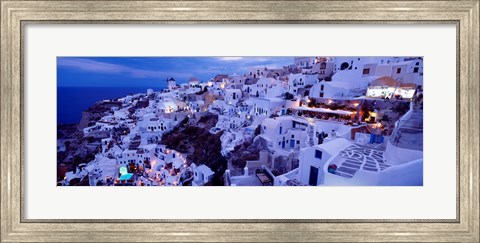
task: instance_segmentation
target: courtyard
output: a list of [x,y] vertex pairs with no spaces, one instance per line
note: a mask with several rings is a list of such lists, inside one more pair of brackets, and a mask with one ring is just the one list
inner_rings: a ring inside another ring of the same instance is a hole
[[334,158],[330,164],[331,165],[335,164],[337,168],[334,174],[340,176],[347,178],[352,178],[359,170],[363,170],[371,172],[378,172],[390,167],[383,158],[384,151],[371,148],[364,146],[357,145],[353,145],[343,150]]

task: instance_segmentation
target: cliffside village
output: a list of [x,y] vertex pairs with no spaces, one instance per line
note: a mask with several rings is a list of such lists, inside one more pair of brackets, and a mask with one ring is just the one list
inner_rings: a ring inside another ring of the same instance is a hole
[[[253,67],[245,74],[219,74],[209,80],[201,81],[193,77],[186,83],[178,84],[174,77],[158,82],[167,82],[164,90],[147,89],[145,93],[133,94],[117,99],[100,101],[85,113],[73,136],[59,136],[57,143],[57,186],[85,185],[96,186],[196,186],[210,185],[231,186],[332,186],[423,185],[423,59],[416,57],[295,57],[292,64],[283,68]],[[218,144],[222,165],[212,164],[207,157],[200,155],[204,146],[214,144],[216,140]],[[191,145],[199,136],[189,132],[188,126],[208,131],[199,144]]]

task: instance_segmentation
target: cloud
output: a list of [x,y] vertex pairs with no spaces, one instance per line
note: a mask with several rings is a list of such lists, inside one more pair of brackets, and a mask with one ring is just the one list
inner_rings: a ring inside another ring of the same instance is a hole
[[219,57],[220,60],[225,61],[236,61],[241,60],[244,58],[242,57]]
[[184,77],[187,74],[181,73],[169,73],[161,71],[147,70],[135,68],[123,65],[104,62],[82,58],[58,58],[57,63],[58,67],[62,67],[75,69],[86,72],[104,74],[119,75],[123,75],[128,76],[134,78],[164,78],[168,76],[176,75]]
[[87,59],[77,58],[58,58],[57,61],[57,65],[60,67],[65,67],[78,69],[84,71],[92,72],[109,73],[121,73],[125,71],[125,67],[120,65],[113,64],[95,61]]
[[265,64],[253,66],[255,68],[262,68],[266,67],[270,69],[279,69],[283,68],[284,65],[283,65],[276,63],[269,63]]
[[187,82],[190,77],[194,76],[203,81],[209,80],[218,74],[242,74],[247,73],[252,67],[262,67],[279,68],[294,61],[291,57],[257,57],[245,56],[243,57],[61,57],[57,58],[57,65],[59,77],[59,84],[66,85],[86,86],[99,83],[105,86],[112,86],[125,85],[138,86],[153,81],[163,81],[167,78],[174,77],[178,83]]

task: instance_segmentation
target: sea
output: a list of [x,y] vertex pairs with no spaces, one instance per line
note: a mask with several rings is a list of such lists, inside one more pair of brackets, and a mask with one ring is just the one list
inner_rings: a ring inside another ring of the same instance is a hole
[[[148,87],[57,87],[57,124],[75,124],[80,122],[82,116],[82,112],[97,102],[102,100],[120,98],[130,94],[142,93],[146,93]],[[152,88],[155,92],[163,89],[158,87],[156,88]]]

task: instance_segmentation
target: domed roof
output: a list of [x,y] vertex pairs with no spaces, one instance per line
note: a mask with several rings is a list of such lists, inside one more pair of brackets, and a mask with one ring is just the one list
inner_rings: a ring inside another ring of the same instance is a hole
[[198,82],[199,81],[196,77],[192,77],[187,81],[190,82]]
[[392,78],[387,76],[382,76],[384,77],[381,77],[372,81],[370,85],[371,86],[384,86],[393,87],[397,86],[397,81]]
[[175,80],[172,76],[169,80],[168,78],[168,81],[175,81]]

